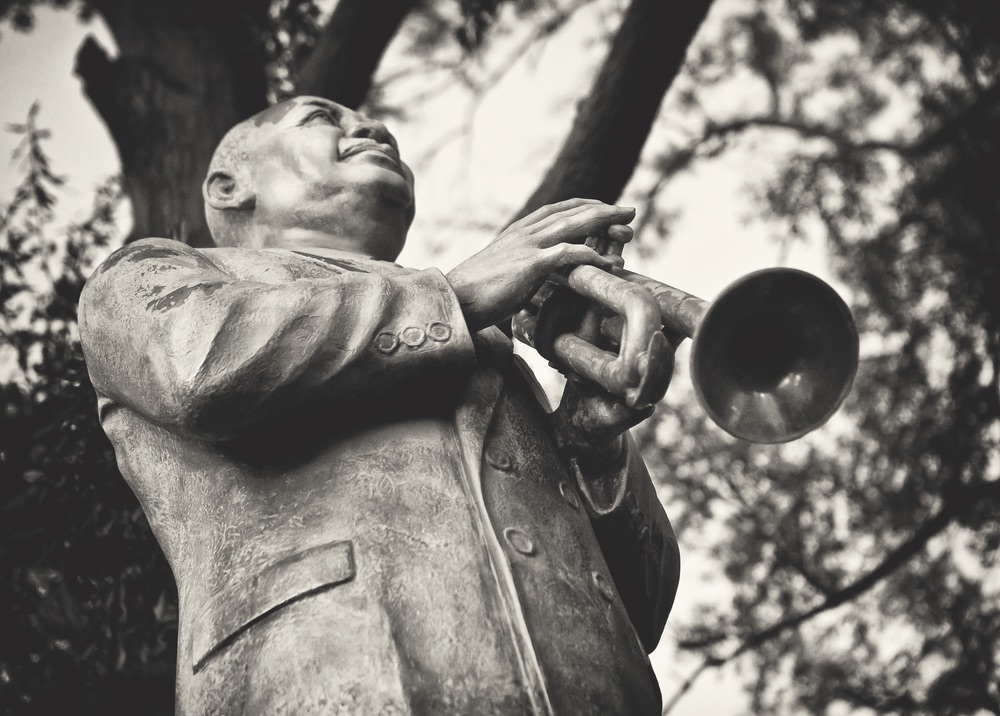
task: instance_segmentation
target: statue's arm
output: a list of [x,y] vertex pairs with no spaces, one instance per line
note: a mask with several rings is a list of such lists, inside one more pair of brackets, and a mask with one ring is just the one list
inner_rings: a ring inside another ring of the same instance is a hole
[[678,584],[680,559],[676,537],[640,454],[630,435],[626,431],[608,446],[587,456],[574,457],[570,462],[589,513],[596,534],[622,600],[645,648],[650,652],[658,643],[674,600]]
[[83,289],[79,312],[81,339],[91,378],[97,391],[168,428],[208,439],[227,440],[276,423],[305,409],[390,394],[404,383],[465,375],[475,363],[474,347],[455,295],[442,273],[432,270],[391,277],[355,271],[279,284],[240,280],[211,261],[207,255],[173,240],[147,239],[120,249],[99,267]]

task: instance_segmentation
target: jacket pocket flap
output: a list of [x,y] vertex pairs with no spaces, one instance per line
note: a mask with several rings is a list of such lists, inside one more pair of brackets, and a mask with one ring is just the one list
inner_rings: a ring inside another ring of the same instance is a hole
[[211,656],[229,644],[245,630],[281,607],[329,587],[351,580],[356,575],[352,541],[337,541],[309,549],[290,556],[246,579],[233,583],[213,594],[196,613],[194,621],[193,654],[193,670],[196,674]]

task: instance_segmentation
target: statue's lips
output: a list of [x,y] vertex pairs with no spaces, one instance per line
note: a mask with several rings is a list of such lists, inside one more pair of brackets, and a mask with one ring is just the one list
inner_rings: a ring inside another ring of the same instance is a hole
[[403,175],[398,154],[391,146],[374,143],[364,143],[349,147],[340,154],[340,161],[354,160],[373,163],[392,170],[398,174]]

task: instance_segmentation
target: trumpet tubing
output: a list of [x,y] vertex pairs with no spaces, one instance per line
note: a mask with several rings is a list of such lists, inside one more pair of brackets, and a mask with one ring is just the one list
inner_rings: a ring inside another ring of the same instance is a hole
[[[797,438],[827,422],[848,394],[858,365],[858,337],[849,308],[829,285],[809,273],[780,267],[751,273],[733,282],[711,303],[651,278],[621,268],[609,273],[583,265],[539,293],[532,305],[514,318],[514,336],[533,346],[557,365],[595,381],[636,408],[661,399],[651,386],[657,384],[658,363],[669,361],[666,340],[657,327],[692,339],[691,376],[698,399],[712,420],[735,437],[759,443],[781,443]],[[583,338],[575,331],[594,302],[617,315],[603,321],[603,334],[621,345],[618,356],[591,344],[597,337],[591,328]],[[582,297],[578,300],[568,297],[567,289]],[[643,343],[652,330],[655,339]]]

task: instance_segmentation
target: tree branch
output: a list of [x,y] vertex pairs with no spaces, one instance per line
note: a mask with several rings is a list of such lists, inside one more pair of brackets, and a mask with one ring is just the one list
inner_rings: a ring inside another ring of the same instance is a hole
[[[595,0],[577,0],[567,6],[555,8],[552,14],[543,20],[497,62],[493,63],[493,68],[484,78],[472,78],[460,64],[450,69],[450,73],[470,91],[471,96],[463,113],[464,118],[457,128],[448,128],[439,140],[434,142],[412,165],[418,167],[428,162],[453,143],[461,139],[467,139],[472,136],[475,117],[486,94],[498,85],[516,65],[518,60],[549,39],[569,21],[575,13]],[[451,83],[424,91],[406,100],[408,104],[422,104],[437,91],[448,87]]]
[[[665,715],[706,669],[724,666],[747,652],[816,617],[862,595],[902,566],[925,547],[928,542],[952,523],[960,513],[963,507],[984,500],[994,500],[1000,497],[1000,481],[989,481],[971,485],[947,501],[938,513],[929,519],[904,542],[886,556],[879,565],[850,584],[838,590],[830,592],[822,602],[813,608],[779,621],[766,628],[747,637],[729,655],[722,657],[707,657],[699,667],[667,702]],[[727,635],[717,634],[697,642],[689,642],[681,648],[692,649],[726,640]]]
[[169,236],[203,246],[211,242],[205,222],[200,185],[217,142],[232,125],[266,106],[266,82],[252,28],[266,12],[265,0],[245,0],[234,14],[230,5],[211,0],[202,3],[195,23],[194,8],[185,3],[123,1],[102,3],[98,7],[113,34],[120,53],[113,61],[91,37],[86,39],[77,54],[76,71],[84,81],[84,90],[107,125],[121,159],[125,190],[132,204],[133,228],[131,238]]
[[820,124],[783,118],[771,114],[732,120],[722,123],[710,123],[697,143],[705,144],[715,139],[725,139],[734,134],[738,134],[754,128],[782,129],[794,132],[806,138],[818,138],[828,140],[842,150],[861,151],[874,151],[883,150],[905,155],[912,152],[915,145],[907,145],[902,143],[879,140],[853,141],[843,133]]
[[119,84],[120,64],[111,59],[93,36],[88,35],[77,53],[75,63],[75,73],[82,79],[84,92],[108,127],[110,133],[116,140],[122,130],[120,124],[123,113],[119,104],[116,88]]
[[368,0],[341,0],[321,33],[313,50],[299,72],[298,93],[322,96],[352,108],[357,108],[364,100],[372,86],[372,79],[386,48],[399,29],[404,18],[417,4],[417,0],[383,0],[379,3]]
[[874,139],[855,141],[842,131],[822,124],[770,114],[734,119],[719,123],[709,121],[703,133],[690,148],[691,152],[716,140],[724,141],[733,135],[757,128],[788,130],[806,138],[824,139],[832,143],[838,150],[859,152],[876,151],[889,151],[910,159],[926,155],[941,147],[954,142],[963,129],[975,121],[985,119],[1000,106],[1000,82],[997,82],[976,96],[969,105],[910,143]]
[[[832,592],[818,605],[808,610],[795,614],[745,638],[739,646],[727,656],[718,659],[718,665],[724,664],[740,656],[744,653],[818,616],[860,596],[895,571],[921,550],[927,542],[948,526],[955,516],[954,510],[945,508],[926,522],[902,544],[887,555],[880,564],[848,585]],[[687,642],[683,648],[697,648],[708,641],[704,639],[700,642]],[[715,634],[712,638],[712,644],[724,640],[727,636]]]
[[578,113],[561,150],[539,186],[512,220],[522,217],[540,206],[575,196],[595,198],[611,202],[617,199],[633,171],[665,93],[682,67],[687,49],[708,11],[712,0],[698,0],[684,3],[659,0],[632,0],[607,57]]

